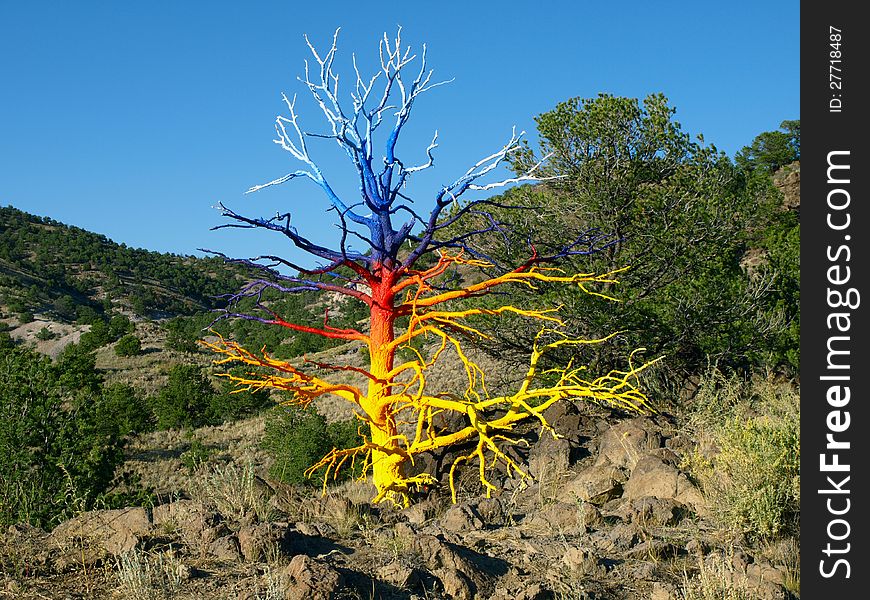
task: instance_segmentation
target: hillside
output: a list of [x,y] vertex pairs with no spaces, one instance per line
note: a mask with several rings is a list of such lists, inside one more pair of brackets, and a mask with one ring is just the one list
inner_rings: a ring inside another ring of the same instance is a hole
[[219,301],[215,297],[238,287],[241,281],[241,271],[227,266],[221,259],[174,255],[127,247],[104,236],[58,222],[50,218],[33,215],[10,206],[0,208],[0,309],[13,314],[44,314],[58,321],[69,322],[103,313],[113,309],[153,318],[192,314],[217,307]]

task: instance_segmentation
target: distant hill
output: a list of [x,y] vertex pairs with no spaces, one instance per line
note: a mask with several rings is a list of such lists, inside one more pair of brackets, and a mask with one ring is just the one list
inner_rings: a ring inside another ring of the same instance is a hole
[[55,320],[68,322],[113,310],[129,311],[142,317],[155,318],[189,315],[218,307],[221,301],[216,296],[238,289],[243,279],[243,272],[218,258],[201,258],[154,252],[118,244],[104,236],[7,206],[0,208],[0,309],[11,314],[43,314]]

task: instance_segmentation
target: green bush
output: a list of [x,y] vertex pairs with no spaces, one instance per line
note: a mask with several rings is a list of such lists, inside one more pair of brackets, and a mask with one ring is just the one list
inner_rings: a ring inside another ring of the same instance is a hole
[[55,333],[50,330],[47,326],[43,326],[36,335],[37,340],[45,341],[53,339],[55,337]]
[[101,401],[99,408],[102,418],[113,420],[117,425],[119,435],[126,436],[131,434],[149,431],[153,428],[155,419],[150,407],[137,391],[129,385],[116,383],[103,388]]
[[64,354],[55,365],[49,359],[24,348],[12,348],[0,354],[0,526],[23,521],[46,527],[55,524],[74,511],[90,508],[111,483],[115,469],[123,460],[123,440],[112,413],[101,409],[101,380],[93,369],[93,356],[79,353]]
[[128,357],[140,355],[142,350],[140,339],[131,333],[120,338],[115,345],[115,354],[120,357]]
[[108,326],[108,334],[111,339],[117,339],[126,334],[134,333],[135,327],[129,318],[124,315],[113,315],[109,321]]
[[191,437],[190,445],[186,451],[181,454],[181,460],[183,465],[190,471],[194,471],[207,462],[210,457],[213,453],[212,449],[205,446],[202,441],[198,438]]
[[[254,392],[236,387],[232,381],[223,377],[219,392],[211,399],[208,411],[208,420],[213,423],[220,423],[242,419],[258,414],[265,408],[274,404],[269,393],[265,391]],[[238,367],[230,370],[230,375],[243,376],[251,369]]]
[[158,429],[170,429],[186,427],[197,427],[210,424],[208,411],[216,393],[207,375],[202,368],[196,365],[178,364],[170,367],[168,383],[152,400],[152,408],[157,420],[156,425]]
[[15,342],[9,333],[5,331],[0,331],[0,349],[7,349],[15,347]]
[[79,343],[85,351],[90,351],[99,348],[111,342],[111,338],[108,325],[104,320],[99,319],[92,322],[89,330],[81,335]]
[[713,514],[725,528],[738,530],[753,540],[768,538],[797,530],[800,507],[800,413],[798,393],[787,384],[775,384],[769,381],[744,382],[735,376],[727,379],[716,371],[704,379],[696,401],[701,408],[691,419],[698,438],[719,450],[710,457],[697,452],[687,461],[692,472],[702,486]]
[[200,349],[197,341],[201,334],[201,327],[198,322],[202,319],[181,317],[177,317],[168,321],[164,326],[167,332],[166,343],[167,348],[182,352],[191,353],[195,353]]
[[[568,272],[609,273],[628,266],[614,277],[620,283],[599,286],[595,290],[619,299],[616,303],[568,286],[539,285],[532,292],[520,286],[508,298],[492,295],[475,300],[486,309],[506,304],[539,308],[558,306],[569,335],[595,339],[620,331],[608,344],[584,346],[582,360],[596,371],[623,367],[623,358],[636,348],[647,348],[646,357],[667,356],[658,372],[675,383],[704,368],[710,358],[729,368],[744,370],[793,362],[799,306],[794,300],[794,277],[781,278],[783,261],[754,278],[741,263],[749,248],[771,250],[765,240],[768,229],[779,226],[781,201],[767,167],[799,155],[799,135],[782,135],[791,153],[769,157],[773,143],[759,142],[738,165],[700,137],[684,132],[665,96],[652,94],[642,101],[603,94],[593,98],[573,98],[536,117],[541,152],[525,149],[514,156],[514,171],[524,172],[548,156],[538,173],[554,179],[538,185],[517,187],[495,198],[486,215],[472,210],[451,226],[450,236],[471,230],[491,231],[472,240],[473,248],[503,266],[522,264],[530,255],[529,239],[541,253],[553,254],[575,239],[574,251],[598,247],[591,255],[566,257],[561,266]],[[483,345],[500,359],[524,362],[539,330],[538,324],[517,316],[492,325],[481,318],[480,328],[491,337]],[[781,254],[791,270],[798,246],[794,235]],[[560,364],[576,358],[573,350],[550,354]],[[492,231],[488,218],[504,225]],[[608,237],[590,241],[589,232]]]
[[[362,441],[357,432],[357,421],[351,421],[335,423],[327,425],[325,418],[312,407],[304,408],[282,406],[274,409],[267,419],[263,446],[274,459],[269,471],[271,477],[288,483],[317,485],[321,483],[315,472],[310,479],[305,476],[305,471],[334,448],[347,448],[359,445]],[[353,473],[349,465],[338,474],[338,480],[346,478]]]

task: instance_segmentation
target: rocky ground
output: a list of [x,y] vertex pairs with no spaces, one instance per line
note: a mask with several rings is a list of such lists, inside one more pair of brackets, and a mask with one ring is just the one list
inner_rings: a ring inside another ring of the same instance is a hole
[[[618,418],[600,409],[563,404],[552,407],[546,416],[564,437],[557,439],[547,435],[518,451],[529,466],[533,481],[501,478],[502,493],[492,498],[480,498],[473,468],[464,474],[456,505],[442,489],[434,489],[407,509],[369,504],[374,489],[356,481],[332,487],[322,496],[317,489],[293,487],[267,480],[261,456],[251,449],[261,424],[255,419],[235,429],[212,430],[199,435],[227,451],[189,473],[179,462],[183,438],[142,440],[131,451],[131,461],[160,463],[155,479],[169,481],[156,506],[86,512],[47,532],[21,525],[11,527],[0,541],[0,598],[139,598],[356,599],[644,599],[783,599],[799,597],[797,543],[788,537],[761,546],[749,544],[712,523],[705,496],[680,466],[694,443],[667,416]],[[450,457],[434,457],[427,468],[436,468]],[[147,444],[156,451],[149,459]]]

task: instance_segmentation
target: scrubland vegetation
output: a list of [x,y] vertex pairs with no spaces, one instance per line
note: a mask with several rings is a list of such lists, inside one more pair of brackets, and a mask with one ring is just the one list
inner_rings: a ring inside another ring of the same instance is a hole
[[[682,130],[667,99],[657,94],[642,101],[604,96],[566,101],[536,119],[543,147],[522,152],[513,165],[519,173],[542,154],[552,153],[544,174],[561,176],[544,184],[517,187],[495,198],[494,217],[508,219],[497,206],[515,206],[512,230],[476,239],[474,248],[502,265],[516,264],[534,238],[539,249],[553,248],[589,227],[615,234],[614,243],[589,257],[570,257],[559,266],[568,272],[606,272],[631,265],[608,291],[619,303],[555,286],[508,289],[509,301],[530,309],[558,305],[571,334],[590,339],[620,332],[611,342],[552,360],[577,359],[604,373],[637,347],[662,360],[639,381],[660,415],[633,419],[617,410],[580,406],[562,410],[553,423],[565,440],[548,441],[529,426],[530,447],[517,446],[517,457],[550,469],[534,471],[532,484],[515,484],[502,472],[503,491],[488,503],[474,477],[460,482],[459,503],[452,508],[442,480],[419,494],[419,507],[401,511],[369,505],[350,468],[319,498],[320,480],[304,473],[328,451],[358,444],[360,422],[323,404],[306,409],[283,407],[280,393],[240,391],[223,378],[197,340],[213,332],[290,361],[327,354],[358,367],[364,358],[352,344],[242,320],[213,322],[222,295],[242,285],[246,271],[217,259],[171,256],[126,248],[105,238],[9,207],[0,211],[0,525],[10,530],[0,550],[0,597],[34,597],[67,584],[86,595],[183,598],[246,592],[249,598],[288,598],[316,580],[338,582],[321,597],[637,598],[702,600],[800,597],[797,541],[800,535],[799,340],[799,121],[784,121],[781,130],[762,133],[732,160]],[[78,537],[71,560],[41,553],[39,532],[95,510],[148,507],[151,527],[128,552],[92,559]],[[517,380],[538,330],[519,318],[497,323],[482,318],[473,325],[489,336],[474,349],[494,364],[492,382]],[[287,296],[268,291],[262,301],[288,321],[322,323],[326,299],[309,293]],[[352,302],[332,302],[329,322],[337,328],[354,326],[367,314]],[[644,478],[646,472],[675,479],[675,491],[665,493]],[[184,482],[167,496],[161,460]],[[449,452],[420,460],[420,469],[449,466]],[[225,439],[246,430],[244,458]],[[189,511],[157,523],[158,507]],[[320,546],[305,565],[299,540]],[[263,541],[256,552],[244,545],[256,530]],[[474,269],[458,270],[456,279],[475,280]],[[475,298],[480,308],[506,299]],[[402,352],[431,352],[424,344]]]

